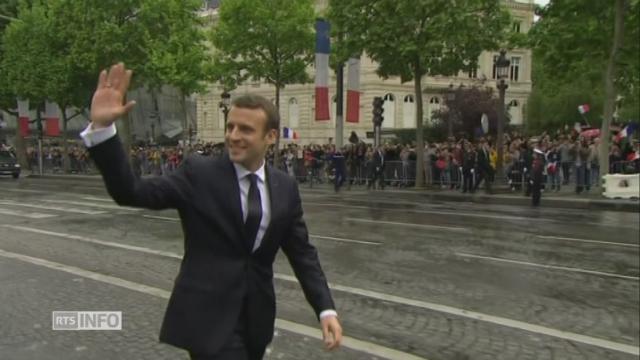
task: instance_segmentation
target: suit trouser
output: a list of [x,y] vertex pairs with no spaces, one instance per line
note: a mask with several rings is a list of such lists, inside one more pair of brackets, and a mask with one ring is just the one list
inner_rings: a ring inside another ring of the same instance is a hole
[[225,344],[217,354],[201,354],[189,352],[192,360],[259,360],[263,359],[265,348],[253,348],[249,346],[249,341],[247,341],[247,325],[246,311],[243,310],[235,327],[232,336]]

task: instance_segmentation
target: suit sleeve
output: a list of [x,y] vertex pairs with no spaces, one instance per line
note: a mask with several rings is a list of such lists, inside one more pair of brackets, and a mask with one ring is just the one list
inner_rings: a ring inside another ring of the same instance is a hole
[[285,236],[282,246],[284,252],[294,271],[296,277],[300,283],[307,300],[313,308],[317,317],[323,310],[336,309],[327,283],[325,275],[321,267],[316,248],[310,243],[306,224],[303,218],[303,212],[297,184],[293,183],[292,189],[294,196],[292,223],[288,236]]
[[115,201],[120,205],[139,207],[154,209],[180,208],[189,201],[191,190],[188,173],[189,169],[188,158],[172,175],[155,177],[147,179],[140,179],[133,174],[129,161],[118,135],[113,137],[95,146],[89,148],[89,152],[97,167],[101,173],[108,192]]

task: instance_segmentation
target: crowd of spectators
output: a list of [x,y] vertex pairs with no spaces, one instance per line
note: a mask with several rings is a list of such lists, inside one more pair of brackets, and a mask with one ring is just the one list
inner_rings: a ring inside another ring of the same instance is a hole
[[[578,193],[589,190],[600,183],[599,154],[600,139],[581,136],[574,132],[543,133],[536,137],[525,136],[516,132],[505,134],[503,153],[502,173],[496,174],[498,158],[495,138],[488,136],[472,141],[465,139],[449,138],[443,141],[426,142],[423,151],[424,178],[427,186],[473,192],[481,186],[490,192],[492,183],[509,186],[514,191],[519,189],[526,181],[531,168],[534,147],[545,153],[545,184],[552,192],[571,184]],[[382,177],[385,184],[395,186],[412,186],[414,182],[417,156],[415,144],[386,143],[377,149],[368,144],[352,137],[349,143],[337,150],[334,144],[318,144],[300,145],[293,143],[285,144],[280,152],[280,167],[302,182],[330,182],[336,170],[336,154],[341,160],[340,166],[345,166],[347,185],[368,185],[379,167],[383,167]],[[166,175],[178,167],[186,154],[196,152],[204,156],[221,156],[224,152],[224,143],[198,143],[191,146],[133,146],[130,154],[132,167],[137,175]],[[640,146],[637,140],[612,143],[609,153],[610,173],[640,173]],[[78,143],[68,147],[71,173],[91,173],[95,171],[85,147]],[[51,145],[43,147],[43,160],[46,171],[63,172],[63,149],[59,146]],[[32,169],[38,169],[38,156],[36,147],[27,147],[27,154]],[[266,158],[273,166],[274,158],[274,148],[270,148]],[[381,154],[376,164],[375,153]]]

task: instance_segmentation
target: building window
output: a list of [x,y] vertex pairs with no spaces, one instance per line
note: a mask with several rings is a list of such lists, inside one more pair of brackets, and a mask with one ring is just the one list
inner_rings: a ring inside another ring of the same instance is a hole
[[403,128],[416,128],[415,107],[415,101],[413,95],[407,95],[404,97],[403,110]]
[[383,108],[384,111],[383,114],[384,119],[382,123],[382,128],[395,128],[395,97],[392,93],[388,93],[382,98],[384,99]]
[[468,73],[468,77],[471,78],[476,79],[477,77],[477,73],[478,69],[476,68],[471,69]]
[[496,64],[499,57],[499,55],[494,55],[493,58],[493,64],[492,75],[492,79],[496,79],[497,77],[497,68]]
[[521,31],[521,22],[517,21],[512,24],[512,31],[516,33],[520,33]]
[[295,129],[299,127],[299,109],[298,102],[296,98],[292,98],[289,100],[288,107],[289,105],[288,114],[288,121],[289,127]]
[[517,107],[519,106],[519,102],[517,100],[513,100],[509,103],[509,107]]
[[513,57],[511,58],[510,71],[510,80],[514,82],[518,82],[519,80],[520,61],[521,57]]

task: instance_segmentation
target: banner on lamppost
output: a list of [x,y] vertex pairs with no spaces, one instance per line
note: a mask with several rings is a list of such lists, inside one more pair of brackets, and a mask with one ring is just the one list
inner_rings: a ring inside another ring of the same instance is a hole
[[29,122],[30,118],[29,111],[29,100],[18,100],[17,102],[18,108],[18,112],[19,134],[21,137],[25,137],[29,135]]

